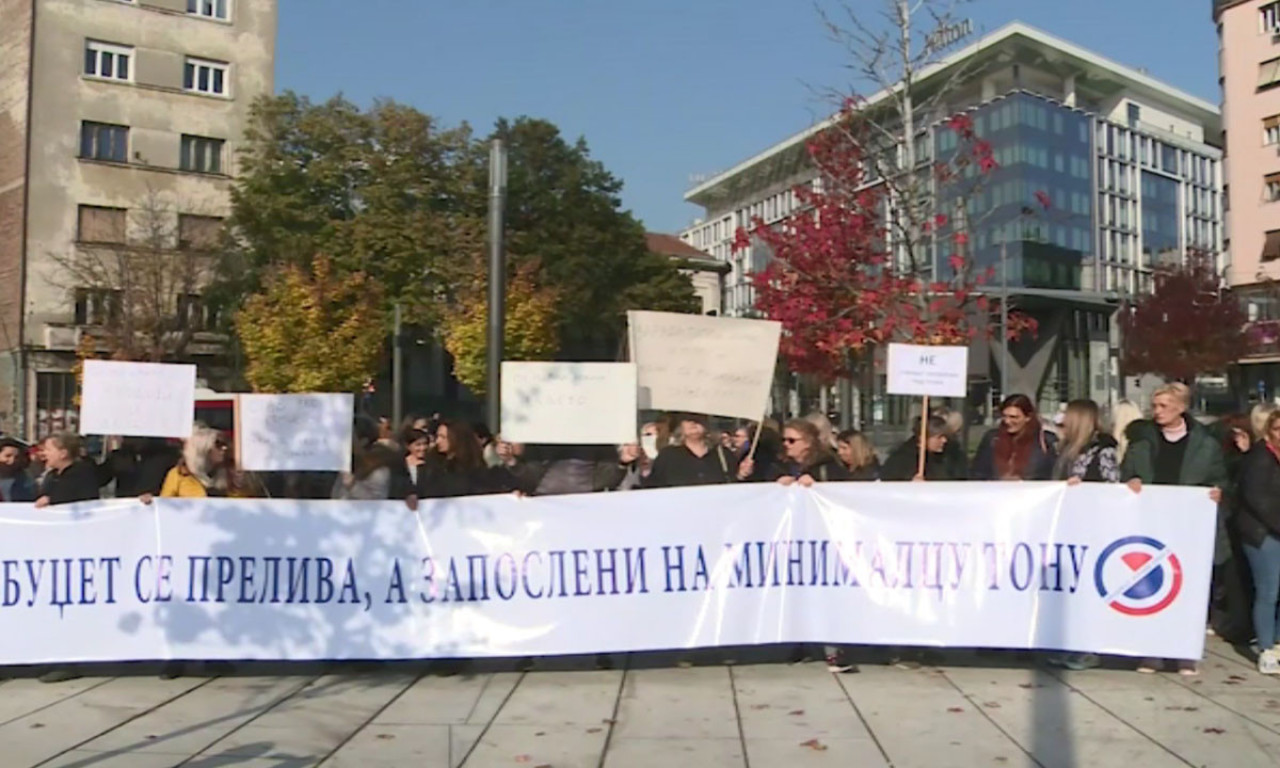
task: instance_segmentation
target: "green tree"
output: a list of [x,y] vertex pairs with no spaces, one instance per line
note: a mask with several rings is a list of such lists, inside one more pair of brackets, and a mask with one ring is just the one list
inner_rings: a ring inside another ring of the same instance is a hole
[[476,199],[474,144],[469,127],[442,128],[434,118],[392,101],[378,101],[366,112],[339,96],[319,105],[291,92],[255,102],[243,150],[238,154],[239,175],[232,194],[233,212],[230,223],[238,247],[224,263],[220,275],[221,299],[232,306],[258,289],[267,270],[279,264],[309,265],[313,253],[332,254],[332,268],[340,274],[361,273],[380,286],[387,306],[400,302],[410,321],[435,326],[452,296],[451,290],[469,279],[463,269],[484,251],[484,214]]
[[247,364],[246,377],[254,391],[286,393],[303,392],[356,392],[378,372],[386,323],[382,293],[377,284],[362,273],[336,274],[328,257],[316,257],[309,268],[293,264],[280,265],[266,272],[262,291],[250,297],[235,317],[235,326]]
[[[504,360],[552,360],[558,349],[557,307],[558,297],[554,290],[539,286],[536,280],[537,262],[527,262],[509,281],[506,297],[506,310],[504,326]],[[477,396],[486,392],[487,365],[487,299],[485,281],[477,279],[472,287],[445,320],[444,344],[454,359],[454,376]]]
[[665,258],[648,252],[642,224],[621,207],[622,182],[591,156],[584,138],[570,144],[551,122],[523,117],[513,120],[499,120],[492,135],[505,140],[508,151],[507,235],[509,252],[515,264],[539,262],[541,282],[558,292],[560,352],[565,359],[614,359],[625,325],[625,311],[635,309],[694,313],[700,308],[690,280]]

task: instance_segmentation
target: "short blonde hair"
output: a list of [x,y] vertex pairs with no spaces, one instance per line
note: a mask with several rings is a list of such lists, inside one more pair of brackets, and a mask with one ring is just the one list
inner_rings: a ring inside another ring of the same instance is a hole
[[1252,409],[1250,413],[1250,423],[1254,439],[1259,440],[1265,439],[1268,428],[1268,423],[1271,415],[1279,410],[1275,404],[1271,403],[1258,403]]
[[1186,384],[1179,382],[1171,382],[1160,387],[1153,394],[1153,401],[1155,397],[1166,396],[1171,397],[1179,401],[1185,410],[1189,410],[1191,405],[1191,390]]

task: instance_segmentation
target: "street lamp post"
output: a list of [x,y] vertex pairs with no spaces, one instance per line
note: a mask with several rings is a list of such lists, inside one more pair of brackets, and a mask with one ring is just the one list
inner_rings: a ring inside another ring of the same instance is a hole
[[501,384],[501,365],[504,355],[505,300],[506,280],[503,233],[504,213],[507,179],[506,167],[507,155],[502,139],[494,139],[491,146],[489,175],[490,179],[488,232],[489,256],[487,362],[487,422],[492,434],[500,434]]

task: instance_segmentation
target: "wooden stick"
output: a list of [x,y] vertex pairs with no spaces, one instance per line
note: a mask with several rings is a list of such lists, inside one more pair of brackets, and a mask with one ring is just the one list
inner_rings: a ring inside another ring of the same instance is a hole
[[765,417],[763,417],[758,421],[747,459],[753,461],[756,450],[759,443],[759,439],[761,434]]
[[925,395],[923,398],[919,442],[919,447],[918,470],[917,475],[923,478],[925,470],[926,455],[927,429],[929,413],[929,396]]

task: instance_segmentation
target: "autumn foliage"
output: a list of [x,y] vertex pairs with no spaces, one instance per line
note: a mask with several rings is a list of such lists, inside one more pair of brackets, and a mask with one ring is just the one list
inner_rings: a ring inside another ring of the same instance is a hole
[[316,257],[309,269],[295,264],[282,265],[267,274],[263,290],[249,298],[234,320],[246,360],[246,377],[255,392],[292,393],[315,392],[357,392],[378,370],[385,337],[386,320],[381,289],[361,272],[336,274],[328,257]]
[[[822,183],[816,191],[805,184],[795,189],[800,204],[794,214],[771,226],[757,219],[750,228],[738,230],[735,249],[764,246],[772,255],[768,265],[753,276],[758,312],[783,324],[781,352],[793,370],[833,380],[848,370],[847,353],[856,355],[884,343],[965,344],[977,334],[991,332],[989,299],[982,290],[993,272],[976,270],[968,256],[969,236],[963,222],[953,223],[931,199],[902,202],[906,197],[864,151],[875,128],[864,121],[850,101],[834,127],[819,134],[806,147]],[[952,117],[945,128],[958,134],[958,151],[916,174],[931,173],[949,209],[962,210],[967,199],[997,167],[990,144],[976,136],[969,116]],[[923,255],[933,237],[950,239],[953,254],[934,277]],[[1009,325],[1012,337],[1034,328],[1034,321],[1013,312]],[[889,243],[898,244],[896,256]]]
[[1124,350],[1122,365],[1125,375],[1156,374],[1171,380],[1192,383],[1197,375],[1220,373],[1249,352],[1249,340],[1245,328],[1248,318],[1234,296],[1223,290],[1211,257],[1201,254],[1189,254],[1184,265],[1157,269],[1154,278],[1154,291],[1140,299],[1131,311],[1121,316]]
[[[516,270],[507,286],[504,334],[504,359],[516,361],[551,360],[558,351],[559,294],[554,290],[539,285],[536,278],[540,268],[537,262],[527,262]],[[444,346],[454,358],[454,376],[477,396],[485,393],[487,372],[487,300],[485,279],[477,278],[444,320]]]

